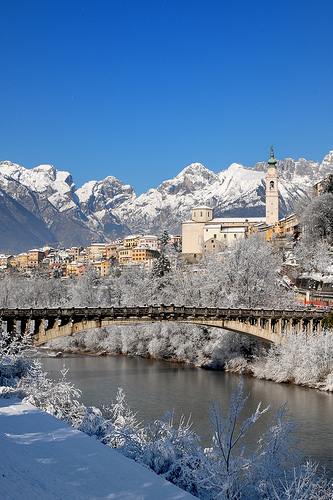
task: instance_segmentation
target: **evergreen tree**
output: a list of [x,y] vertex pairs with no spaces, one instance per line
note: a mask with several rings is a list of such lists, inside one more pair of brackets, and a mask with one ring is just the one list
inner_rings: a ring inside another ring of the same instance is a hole
[[167,258],[166,253],[169,245],[170,237],[167,231],[165,229],[159,239],[160,241],[160,253],[159,257],[155,260],[153,265],[152,272],[153,276],[160,278],[170,271],[171,267],[170,260]]
[[161,253],[154,262],[153,264],[152,271],[153,276],[156,277],[160,278],[170,271],[171,267],[171,265],[170,260],[166,257],[164,253]]

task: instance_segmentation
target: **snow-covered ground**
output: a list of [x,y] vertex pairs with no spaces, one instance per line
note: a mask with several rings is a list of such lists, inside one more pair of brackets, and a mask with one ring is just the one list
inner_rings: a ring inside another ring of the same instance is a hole
[[173,499],[189,499],[194,497],[147,469],[72,427],[28,403],[0,397],[0,499],[5,500],[35,500],[116,499],[150,499],[154,500]]

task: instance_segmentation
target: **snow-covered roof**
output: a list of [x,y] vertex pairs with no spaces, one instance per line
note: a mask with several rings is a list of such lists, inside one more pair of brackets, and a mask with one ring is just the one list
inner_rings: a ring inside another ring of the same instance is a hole
[[135,235],[130,235],[125,237],[124,240],[136,239],[137,238],[142,237],[142,236],[138,234],[133,234]]

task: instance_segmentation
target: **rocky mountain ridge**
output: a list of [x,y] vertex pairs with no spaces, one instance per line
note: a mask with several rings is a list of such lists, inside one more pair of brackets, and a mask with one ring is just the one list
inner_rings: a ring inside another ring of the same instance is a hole
[[[164,228],[175,234],[181,232],[181,222],[189,218],[191,208],[196,205],[205,204],[215,208],[215,216],[256,216],[265,214],[265,177],[268,163],[259,161],[253,168],[234,163],[229,168],[217,173],[209,170],[199,163],[193,163],[185,168],[174,178],[165,181],[155,189],[151,189],[137,197],[132,186],[126,185],[111,175],[100,181],[91,181],[76,189],[70,172],[60,171],[49,165],[41,165],[31,170],[4,160],[0,165],[0,252],[17,252],[48,243],[59,242],[64,246],[81,244],[86,245],[92,240],[106,241],[132,232],[157,233]],[[333,150],[320,163],[301,159],[295,161],[290,158],[277,162],[279,176],[280,216],[291,213],[298,198],[308,194],[315,183],[333,172]]]

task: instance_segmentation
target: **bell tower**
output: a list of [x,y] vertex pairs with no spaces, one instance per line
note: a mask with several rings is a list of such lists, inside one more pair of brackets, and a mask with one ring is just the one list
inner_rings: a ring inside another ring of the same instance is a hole
[[279,201],[278,182],[278,178],[276,165],[277,161],[274,157],[273,146],[270,147],[271,153],[270,158],[268,161],[268,168],[266,178],[266,224],[271,225],[279,221]]

